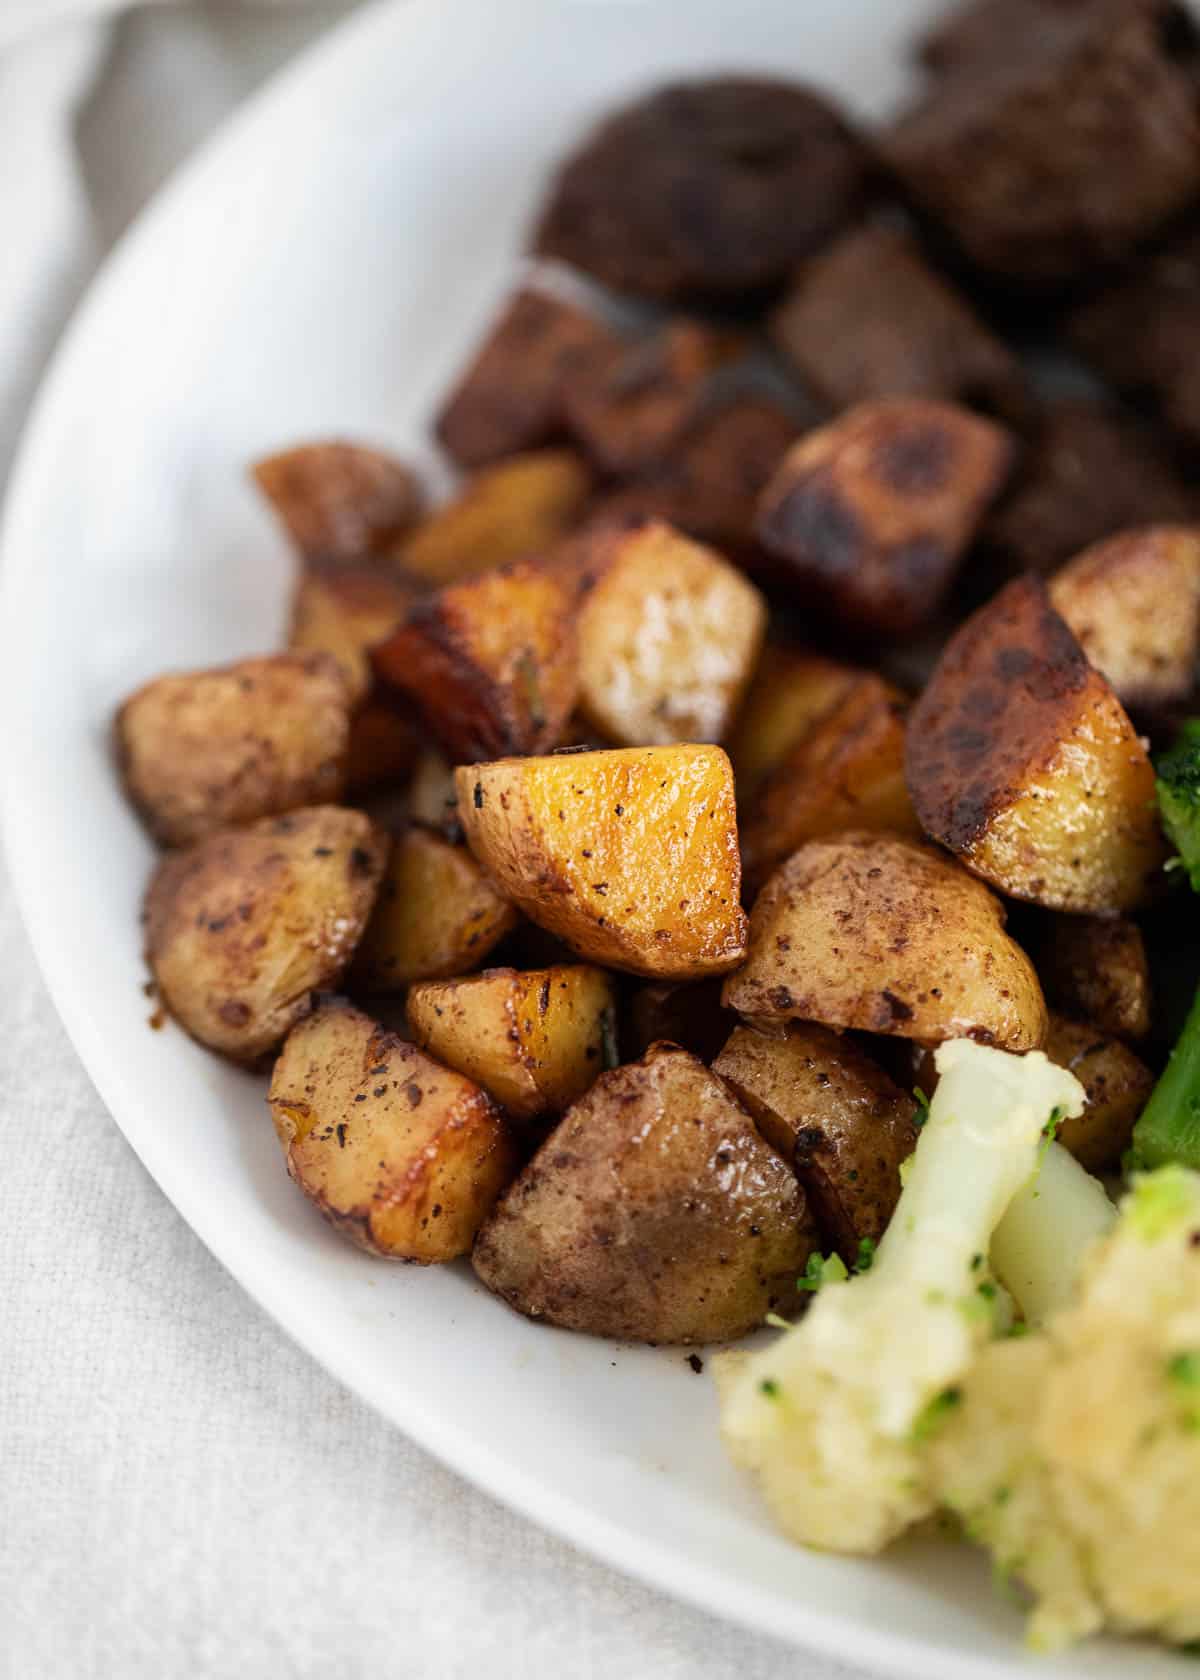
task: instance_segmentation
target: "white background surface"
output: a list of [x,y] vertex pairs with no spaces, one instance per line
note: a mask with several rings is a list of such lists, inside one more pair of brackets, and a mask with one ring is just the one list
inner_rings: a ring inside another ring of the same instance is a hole
[[[270,1675],[621,1676],[826,1680],[851,1673],[709,1620],[597,1567],[469,1489],[348,1396],[284,1338],[222,1273],[151,1183],[103,1111],[46,1001],[5,887],[0,888],[0,930],[7,982],[0,994],[0,1668],[4,1680]],[[315,6],[303,16],[251,17],[223,7],[141,17],[123,25],[106,78],[80,114],[79,135],[99,247],[110,239],[170,165],[267,71],[346,6]]]

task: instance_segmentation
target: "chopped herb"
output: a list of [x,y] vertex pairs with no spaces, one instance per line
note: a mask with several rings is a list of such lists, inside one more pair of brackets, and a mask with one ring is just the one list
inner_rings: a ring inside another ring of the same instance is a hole
[[974,1254],[970,1263],[970,1269],[973,1271],[978,1271],[984,1263],[984,1256],[982,1252]]
[[861,1274],[869,1271],[874,1263],[876,1251],[876,1242],[869,1237],[864,1237],[859,1240],[856,1260],[854,1269],[856,1273]]
[[773,1400],[778,1398],[779,1394],[779,1385],[774,1379],[768,1378],[763,1378],[759,1384],[759,1390],[765,1397]]
[[930,1098],[920,1086],[914,1088],[912,1093],[917,1106],[913,1121],[915,1127],[919,1129],[923,1127],[928,1119],[930,1110]]
[[1180,1387],[1193,1388],[1200,1387],[1200,1352],[1193,1350],[1176,1353],[1167,1362],[1167,1376],[1169,1381]]
[[933,1438],[943,1426],[950,1414],[962,1403],[962,1389],[953,1385],[942,1390],[919,1413],[912,1427],[912,1440],[916,1443],[924,1443]]
[[836,1253],[827,1257],[815,1252],[809,1257],[804,1275],[797,1280],[797,1290],[815,1293],[828,1283],[845,1281],[849,1275],[844,1263]]
[[1038,1150],[1035,1171],[1039,1169],[1047,1154],[1051,1145],[1056,1139],[1059,1128],[1066,1114],[1062,1107],[1056,1105],[1051,1111],[1050,1115],[1042,1131],[1042,1140]]

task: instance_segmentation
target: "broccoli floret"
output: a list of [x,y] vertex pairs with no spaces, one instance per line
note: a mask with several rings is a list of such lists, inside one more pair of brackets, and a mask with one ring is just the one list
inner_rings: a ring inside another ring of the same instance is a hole
[[1200,719],[1191,719],[1183,725],[1175,744],[1156,761],[1157,797],[1163,825],[1177,850],[1194,890],[1200,891]]
[[1149,1170],[1174,1161],[1194,1170],[1200,1169],[1200,996],[1198,992],[1169,1060],[1133,1130],[1128,1165],[1133,1170]]
[[766,1350],[726,1365],[721,1373],[722,1427],[733,1456],[756,1472],[783,1528],[807,1544],[848,1552],[874,1552],[933,1509],[934,1498],[925,1468],[928,1444],[957,1412],[959,1384],[992,1328],[990,1313],[962,1309],[976,1297],[992,1233],[1013,1196],[1034,1170],[1048,1117],[1057,1106],[1070,1116],[1081,1112],[1085,1096],[1077,1080],[1036,1052],[1020,1058],[961,1039],[938,1048],[936,1062],[940,1078],[895,1213],[867,1271],[819,1292],[805,1318]]

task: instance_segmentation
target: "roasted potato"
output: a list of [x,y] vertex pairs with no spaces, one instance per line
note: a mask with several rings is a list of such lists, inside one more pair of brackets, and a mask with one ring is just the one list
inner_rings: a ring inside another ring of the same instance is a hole
[[479,967],[498,941],[516,925],[516,911],[498,894],[464,846],[452,844],[442,836],[414,825],[397,837],[379,892],[376,908],[361,941],[354,966],[354,980],[366,990],[392,991],[418,981],[453,977]]
[[465,978],[413,985],[408,994],[408,1020],[414,1041],[436,1058],[477,1082],[513,1117],[526,1120],[565,1110],[592,1085],[602,1071],[616,1064],[616,1015],[613,982],[602,970],[584,964],[521,972],[511,968],[492,969]]
[[579,682],[575,616],[579,587],[570,569],[532,562],[508,565],[444,588],[412,606],[406,618],[372,654],[374,668],[384,685],[410,698],[452,763],[546,751],[558,742],[575,705]]
[[642,746],[684,741],[720,741],[727,730],[756,664],[766,626],[767,608],[757,588],[716,553],[693,542],[664,522],[654,521],[630,529],[602,528],[588,544],[588,565],[595,579],[579,619],[579,706],[585,721],[617,745]]
[[437,831],[449,840],[462,843],[462,831],[458,816],[453,767],[435,750],[426,748],[417,759],[408,788],[408,809],[413,822]]
[[960,867],[928,847],[888,835],[852,833],[803,845],[771,878],[753,906],[746,964],[725,982],[724,1004],[750,1018],[803,1020],[934,1043],[965,1036],[1017,1053],[1040,1046],[1046,1031],[1046,1008],[1032,963],[1004,930],[1005,912],[999,900]]
[[904,637],[933,618],[949,590],[961,560],[987,508],[1006,478],[1014,452],[1007,433],[994,423],[953,404],[915,398],[863,402],[802,439],[789,451],[760,499],[757,530],[763,549],[817,607],[855,633],[888,638]]
[[302,566],[293,597],[288,647],[295,652],[325,651],[337,660],[345,675],[351,702],[357,704],[366,698],[372,682],[369,650],[384,639],[404,617],[414,597],[414,590],[378,566],[350,565],[314,560]]
[[252,475],[301,555],[314,560],[351,561],[388,553],[396,542],[421,516],[424,498],[418,478],[407,465],[382,451],[334,440],[299,446],[256,462]]
[[1106,1035],[1094,1026],[1051,1013],[1049,1029],[1044,1048],[1049,1060],[1073,1073],[1083,1086],[1088,1100],[1080,1116],[1063,1120],[1056,1136],[1089,1172],[1097,1173],[1116,1168],[1129,1141],[1132,1129],[1154,1086],[1154,1075],[1126,1045]]
[[777,865],[805,841],[850,828],[885,831],[919,838],[920,829],[905,785],[903,699],[891,685],[865,672],[768,775],[747,810],[742,827],[743,866],[752,891]]
[[217,668],[161,676],[138,690],[118,709],[115,726],[117,756],[127,791],[153,835],[164,845],[179,846],[231,825],[340,797],[343,788],[349,731],[349,693],[340,667],[328,653],[308,653],[248,659]]
[[721,1004],[721,978],[695,982],[648,982],[637,987],[629,997],[621,1039],[624,1060],[634,1060],[644,1055],[655,1042],[664,1041],[678,1044],[707,1064],[719,1052],[736,1020]]
[[768,641],[763,650],[728,743],[740,804],[751,801],[767,777],[865,673],[863,669],[847,663]]
[[984,879],[1013,897],[1072,912],[1108,913],[1130,909],[1148,898],[1165,855],[1155,810],[1154,773],[1146,751],[1106,680],[1090,666],[1077,641],[1051,604],[1043,582],[1028,575],[1014,581],[969,619],[949,643],[932,678],[910,714],[906,755],[909,791],[924,829]]
[[383,694],[369,699],[357,709],[351,718],[345,777],[346,796],[357,800],[367,794],[401,786],[421,751],[421,737],[412,717]]
[[744,956],[746,921],[739,904],[741,876],[731,770],[726,755],[716,747],[682,746],[572,753],[459,767],[456,776],[459,815],[470,847],[499,890],[533,921],[564,940],[581,958],[652,977],[687,979],[728,971]]
[[361,812],[321,805],[210,835],[162,859],[149,884],[144,909],[146,955],[163,1005],[194,1038],[240,1062],[252,1064],[281,1041],[291,1027],[309,1011],[313,990],[333,986],[348,964],[374,904],[387,856],[387,837]]
[[1149,1033],[1151,992],[1147,952],[1140,928],[1130,919],[1062,915],[1053,917],[1036,949],[1037,967],[1048,1001],[1067,1016],[1087,1022],[1105,1034],[1138,1041]]
[[1158,526],[1124,532],[1088,549],[1069,562],[1048,582],[1050,601],[1076,637],[1090,663],[1107,679],[1122,704],[1134,709],[1161,706],[1186,699],[1195,689],[1200,648],[1200,527]]
[[437,586],[452,583],[552,548],[580,518],[590,493],[591,477],[582,460],[569,450],[548,450],[515,456],[478,471],[455,499],[429,516],[394,550],[397,561],[410,577]]
[[849,1266],[856,1262],[863,1239],[876,1244],[886,1228],[900,1194],[900,1165],[917,1146],[916,1102],[850,1040],[818,1025],[798,1022],[782,1037],[745,1026],[736,1027],[711,1070],[727,1083],[773,1149],[793,1165],[805,1189],[820,1231]]
[[437,437],[449,454],[464,468],[477,468],[514,454],[554,443],[565,434],[565,398],[571,384],[594,357],[618,350],[620,341],[610,328],[572,304],[529,286],[515,293],[492,324],[471,361],[439,412],[435,427]]
[[427,1263],[451,1260],[470,1251],[477,1229],[517,1169],[516,1149],[503,1116],[481,1088],[343,1002],[325,1003],[291,1031],[273,1072],[269,1102],[290,1175],[331,1224],[362,1248],[385,1257]]
[[796,1176],[765,1143],[723,1084],[688,1053],[674,1046],[657,1044],[642,1061],[606,1074],[574,1105],[496,1207],[478,1235],[472,1263],[482,1282],[520,1312],[550,1323],[602,1336],[656,1343],[704,1342],[737,1337],[761,1322],[768,1310],[795,1312],[800,1300],[795,1284],[814,1246],[814,1233]]

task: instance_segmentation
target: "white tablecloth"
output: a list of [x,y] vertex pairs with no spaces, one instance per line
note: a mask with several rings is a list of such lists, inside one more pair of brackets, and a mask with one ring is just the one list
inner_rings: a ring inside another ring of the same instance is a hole
[[[327,1378],[244,1297],[161,1196],[124,1143],[83,1073],[43,990],[5,882],[0,880],[0,1270],[0,1680],[220,1680],[376,1677],[603,1680],[854,1680],[847,1670],[720,1624],[596,1565],[466,1486]],[[348,6],[343,3],[286,15],[186,8],[125,21],[100,88],[81,109],[78,128],[96,247],[103,248],[175,160],[269,69]]]

